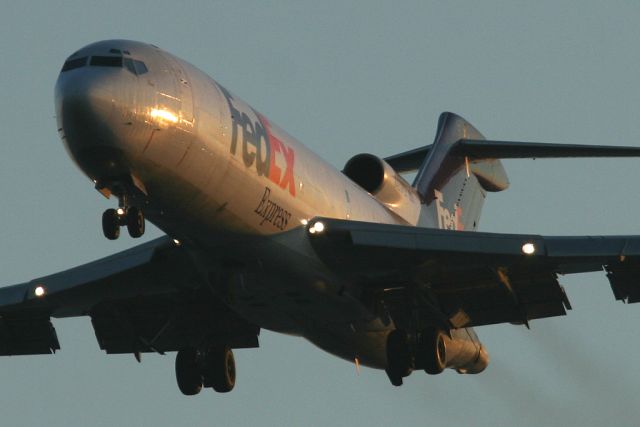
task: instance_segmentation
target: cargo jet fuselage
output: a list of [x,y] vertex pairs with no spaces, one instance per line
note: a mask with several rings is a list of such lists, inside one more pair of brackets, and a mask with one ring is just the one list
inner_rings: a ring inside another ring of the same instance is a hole
[[[257,347],[260,328],[302,336],[327,351],[358,364],[385,370],[394,386],[416,369],[435,375],[450,367],[461,373],[480,373],[488,364],[488,356],[471,327],[506,322],[525,325],[532,319],[563,315],[571,307],[557,275],[605,269],[617,300],[640,302],[640,238],[636,236],[600,237],[553,237],[475,232],[486,195],[510,186],[500,158],[555,157],[640,156],[639,148],[489,141],[461,117],[448,113],[441,114],[434,144],[381,159],[371,154],[356,154],[340,172],[194,66],[154,46],[133,41],[111,40],[88,45],[71,55],[64,64],[55,88],[58,131],[71,157],[104,196],[117,198],[118,207],[103,212],[103,235],[116,240],[124,226],[132,237],[141,237],[148,219],[168,235],[101,260],[0,290],[0,355],[51,353],[60,348],[51,317],[90,316],[100,347],[110,353],[176,352],[176,377],[181,392],[195,395],[204,386],[226,393],[236,384],[232,349]],[[417,171],[413,184],[407,183],[401,173]]]
[[[212,259],[200,259],[205,269],[215,270],[227,262],[245,264],[241,271],[228,273],[229,305],[250,321],[266,329],[304,336],[322,348],[348,360],[383,369],[387,367],[385,341],[394,324],[375,315],[349,293],[348,285],[321,266],[296,265],[301,258],[290,251],[304,253],[305,248],[273,240],[267,245],[255,243],[251,236],[276,234],[303,225],[316,216],[380,223],[443,227],[454,222],[455,208],[448,212],[440,200],[433,200],[439,214],[420,217],[418,198],[404,181],[395,185],[412,203],[400,199],[393,207],[387,206],[233,94],[191,64],[150,45],[127,41],[104,41],[83,48],[69,58],[56,83],[55,98],[59,132],[72,158],[103,194],[113,194],[121,200],[121,211],[130,204],[143,210],[147,219],[187,247],[211,248]],[[472,356],[456,368],[472,370],[474,362],[483,369],[487,357],[478,343],[473,345]],[[472,329],[454,332],[464,341],[476,339]],[[219,247],[227,248],[221,260]]]
[[[60,134],[72,158],[104,194],[112,194],[144,210],[146,218],[186,247],[211,248],[211,260],[201,259],[202,264],[214,271],[227,262],[243,263],[241,271],[229,273],[227,302],[251,322],[271,330],[304,336],[322,348],[346,359],[383,369],[387,366],[385,339],[394,326],[374,315],[347,291],[348,286],[321,266],[296,265],[301,257],[290,253],[297,250],[304,256],[305,248],[273,240],[267,245],[256,243],[252,236],[277,234],[298,227],[319,216],[380,223],[417,225],[419,212],[399,209],[397,213],[374,198],[365,190],[197,68],[164,51],[149,45],[126,41],[104,41],[85,47],[70,57],[67,62],[72,68],[61,72],[55,90],[56,110]],[[425,216],[426,225],[438,226],[439,218]],[[462,336],[475,337],[472,331],[464,330]],[[226,248],[224,257],[220,257],[219,247]],[[479,356],[479,344],[473,354]]]

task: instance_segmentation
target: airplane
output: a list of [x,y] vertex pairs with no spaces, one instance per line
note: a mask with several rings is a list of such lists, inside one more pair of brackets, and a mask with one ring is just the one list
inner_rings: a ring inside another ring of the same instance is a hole
[[550,236],[478,232],[481,209],[488,193],[506,190],[510,185],[501,158],[639,157],[640,148],[488,140],[463,118],[450,112],[440,115],[434,143],[382,158],[366,152],[352,157],[340,172],[199,69],[154,45],[128,40],[104,40],[81,48],[65,60],[55,86],[55,105],[59,136],[73,161],[103,196],[117,201],[117,206],[102,213],[103,236],[115,241],[124,227],[133,239],[143,235],[148,220],[167,235],[104,258],[75,268],[0,289],[0,355],[52,354],[61,348],[51,318],[89,316],[100,348],[109,354],[131,353],[140,361],[142,353],[176,353],[175,370],[178,388],[184,395],[194,395],[207,387],[223,393],[233,390],[237,372],[232,349],[258,347],[260,329],[303,337],[323,350],[355,364],[383,370],[396,387],[415,370],[437,375],[447,368],[462,374],[478,374],[488,366],[489,356],[473,328],[502,322],[527,326],[534,319],[565,315],[572,305],[558,279],[560,275],[604,270],[616,299],[631,303],[640,302],[640,236]]

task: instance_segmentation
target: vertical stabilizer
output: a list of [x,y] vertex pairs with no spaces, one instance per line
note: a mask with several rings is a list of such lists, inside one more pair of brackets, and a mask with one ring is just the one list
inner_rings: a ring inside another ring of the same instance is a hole
[[452,150],[456,142],[461,139],[484,140],[483,135],[463,118],[453,113],[445,112],[440,115],[435,140],[418,172],[413,185],[421,197],[423,204],[419,226],[472,231],[477,229],[481,211],[487,191],[497,191],[492,186],[492,177],[500,177],[506,181],[506,174],[499,160],[493,159],[472,160],[463,155],[458,155]]

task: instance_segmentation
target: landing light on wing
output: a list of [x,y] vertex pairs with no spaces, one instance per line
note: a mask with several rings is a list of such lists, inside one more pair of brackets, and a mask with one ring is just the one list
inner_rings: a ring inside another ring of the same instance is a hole
[[314,234],[318,233],[318,234],[323,232],[325,228],[324,224],[322,222],[318,221],[309,227],[309,230],[308,230],[310,234]]
[[46,293],[46,289],[41,284],[34,289],[34,295],[39,298],[43,297]]
[[526,243],[522,246],[522,252],[526,255],[532,255],[535,253],[536,249],[534,244],[530,242]]

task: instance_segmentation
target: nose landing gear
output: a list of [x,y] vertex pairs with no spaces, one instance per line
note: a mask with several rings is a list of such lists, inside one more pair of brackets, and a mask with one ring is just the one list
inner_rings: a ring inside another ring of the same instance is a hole
[[118,198],[118,209],[107,209],[102,216],[102,223],[103,233],[105,237],[111,240],[116,240],[120,234],[120,227],[126,226],[130,236],[134,238],[141,237],[145,231],[145,218],[142,206],[146,206],[147,202],[147,192],[142,182],[133,175],[126,175],[124,177],[94,180],[96,189],[104,196],[108,199],[113,195]]
[[103,233],[105,237],[111,240],[115,240],[120,236],[120,226],[126,226],[130,236],[134,238],[140,237],[144,234],[145,228],[145,220],[143,210],[136,206],[127,206],[125,197],[120,198],[120,207],[117,209],[108,209],[103,213],[102,222]]
[[120,229],[121,221],[120,217],[115,209],[107,209],[102,216],[102,223],[103,233],[106,238],[110,240],[115,240],[119,237],[120,233]]
[[128,232],[131,237],[136,238],[140,237],[144,234],[145,228],[145,220],[143,212],[140,208],[136,207],[130,207],[126,213],[126,224]]

